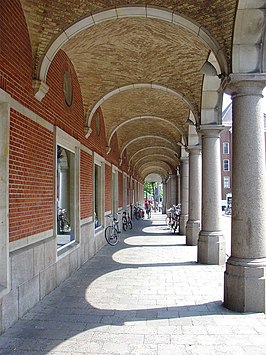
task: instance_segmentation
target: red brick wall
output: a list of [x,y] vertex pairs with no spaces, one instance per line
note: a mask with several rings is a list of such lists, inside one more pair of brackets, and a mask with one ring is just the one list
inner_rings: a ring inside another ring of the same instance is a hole
[[[88,139],[86,143],[90,149],[91,149],[99,154],[104,157],[106,156],[106,146],[107,144],[105,136],[105,129],[103,115],[101,109],[99,108],[95,113],[92,119],[91,126],[92,132]],[[96,127],[96,116],[99,115],[100,119],[100,130],[99,135],[97,134]]]
[[117,166],[119,166],[119,160],[120,156],[119,151],[119,147],[118,142],[117,133],[115,133],[112,138],[110,145],[111,146],[111,150],[109,154],[106,158],[113,164]]
[[88,218],[86,217],[92,216],[93,212],[93,184],[92,173],[93,169],[92,162],[92,156],[89,154],[81,150],[80,163],[80,211],[81,219]]
[[2,77],[0,82],[1,88],[16,95],[16,97],[21,97],[25,95],[33,94],[32,82],[33,68],[32,55],[30,42],[24,15],[19,0],[1,0],[0,3],[0,53],[0,71],[4,70],[5,74],[2,72]]
[[53,195],[53,164],[54,160],[53,153],[53,134],[31,120],[11,109],[10,126],[10,149],[9,192],[9,200],[10,212],[9,216],[10,232],[10,241],[11,241],[48,230],[53,228],[53,208],[54,204]]
[[[51,123],[58,126],[76,138],[86,143],[87,141],[84,137],[84,119],[82,98],[78,81],[73,66],[63,51],[59,51],[55,57],[48,73],[47,80],[49,91],[45,98],[40,102],[35,98],[32,86],[33,65],[31,48],[25,20],[19,1],[12,1],[2,0],[0,6],[0,28],[1,32],[0,41],[0,86],[5,90],[15,99]],[[10,179],[9,183],[10,193],[9,199],[10,213],[10,241],[15,240],[53,228],[54,204],[54,141],[53,133],[15,111],[11,110],[10,127]],[[82,152],[81,165],[84,170],[81,174],[81,212],[82,216],[92,215],[92,203],[88,204],[88,196],[92,188],[92,173],[88,170],[93,168],[91,162],[84,163],[84,156]],[[65,102],[63,92],[63,75],[66,68],[70,71],[73,84],[73,104],[69,108]]]
[[[41,102],[34,97],[33,82],[34,63],[27,26],[19,0],[1,0],[0,5],[0,87],[12,96],[17,101],[55,126],[59,127],[77,139],[85,146],[101,155],[112,163],[118,166],[119,156],[119,150],[117,136],[114,137],[112,144],[112,151],[110,155],[106,155],[106,144],[104,118],[100,108],[98,110],[101,122],[101,132],[97,135],[94,116],[92,122],[92,135],[86,140],[84,133],[84,110],[80,86],[73,66],[64,51],[60,50],[53,59],[47,75],[48,92]],[[53,228],[54,208],[54,149],[55,145],[53,133],[15,111],[11,110],[10,161],[10,241],[22,238]],[[92,216],[93,210],[92,192],[93,188],[93,168],[92,157],[81,150],[80,200],[81,218]],[[63,90],[63,76],[66,69],[71,73],[73,92],[73,101],[70,107],[65,102]],[[112,178],[111,167],[106,164],[105,209],[111,211],[111,184]],[[122,169],[127,169],[126,158],[123,162]],[[119,196],[119,206],[122,200]]]
[[[56,55],[49,69],[47,77],[47,85],[50,87],[48,92],[42,101],[42,105],[49,108],[49,117],[51,117],[53,124],[59,127],[77,139],[85,143],[86,143],[84,136],[84,114],[82,97],[78,80],[74,69],[72,65],[64,51],[60,50]],[[73,97],[72,104],[69,108],[65,101],[63,87],[63,78],[66,70],[70,72],[73,90]]]

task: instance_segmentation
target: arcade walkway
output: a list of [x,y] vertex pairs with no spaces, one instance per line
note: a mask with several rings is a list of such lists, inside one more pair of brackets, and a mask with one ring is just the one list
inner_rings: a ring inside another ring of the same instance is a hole
[[[266,314],[240,314],[229,311],[222,306],[223,288],[223,267],[196,264],[197,247],[185,245],[185,237],[171,234],[164,224],[164,215],[154,214],[151,220],[136,222],[133,231],[125,233],[121,238],[121,242],[116,247],[106,246],[69,279],[44,299],[16,324],[0,337],[0,354],[99,354],[171,354],[250,354],[266,354]],[[224,217],[223,226],[228,229],[229,217]]]

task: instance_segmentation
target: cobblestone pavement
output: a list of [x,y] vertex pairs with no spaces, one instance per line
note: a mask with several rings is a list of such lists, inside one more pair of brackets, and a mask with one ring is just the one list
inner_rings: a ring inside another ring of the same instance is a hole
[[152,219],[134,223],[134,231],[124,233],[119,244],[114,247],[107,245],[70,278],[38,304],[0,338],[0,354],[95,354],[156,354],[160,355],[189,354],[246,354],[253,355],[266,354],[266,314],[243,314],[232,312],[222,306],[223,290],[223,277],[224,267],[196,264],[197,247],[185,246],[185,236],[173,235],[164,224],[164,215],[154,214]]

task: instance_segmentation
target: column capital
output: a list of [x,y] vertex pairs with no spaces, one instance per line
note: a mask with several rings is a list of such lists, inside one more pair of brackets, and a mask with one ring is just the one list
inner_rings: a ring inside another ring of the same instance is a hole
[[200,145],[193,145],[195,146],[190,145],[192,146],[187,146],[186,149],[189,154],[200,155],[202,150],[202,146]]
[[225,92],[233,96],[259,96],[263,97],[262,92],[266,84],[266,74],[252,73],[248,74],[230,74],[227,79],[224,86],[225,88]]
[[225,127],[226,126],[214,124],[205,124],[207,125],[202,125],[198,126],[197,130],[198,134],[205,137],[207,136],[210,138],[219,138],[221,133]]
[[189,158],[188,157],[188,156],[184,157],[181,157],[180,160],[181,163],[188,163]]
[[171,182],[169,181],[174,179],[178,176],[175,174],[169,174],[167,179],[166,182],[167,183]]

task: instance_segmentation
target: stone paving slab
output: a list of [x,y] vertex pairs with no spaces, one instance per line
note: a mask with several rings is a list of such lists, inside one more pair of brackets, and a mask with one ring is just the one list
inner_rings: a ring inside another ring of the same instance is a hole
[[[47,354],[61,355],[74,354],[136,354],[169,355],[190,354],[231,354],[266,355],[266,315],[261,313],[251,313],[243,314],[229,311],[222,306],[223,292],[223,279],[224,267],[196,264],[197,248],[193,246],[185,246],[185,236],[173,235],[164,224],[164,215],[154,214],[151,220],[147,220],[135,222],[133,231],[124,233],[118,245],[114,247],[107,245],[79,270],[31,310],[18,322],[0,337],[0,354],[36,354],[40,355]],[[225,218],[223,224],[228,232],[229,219]]]

